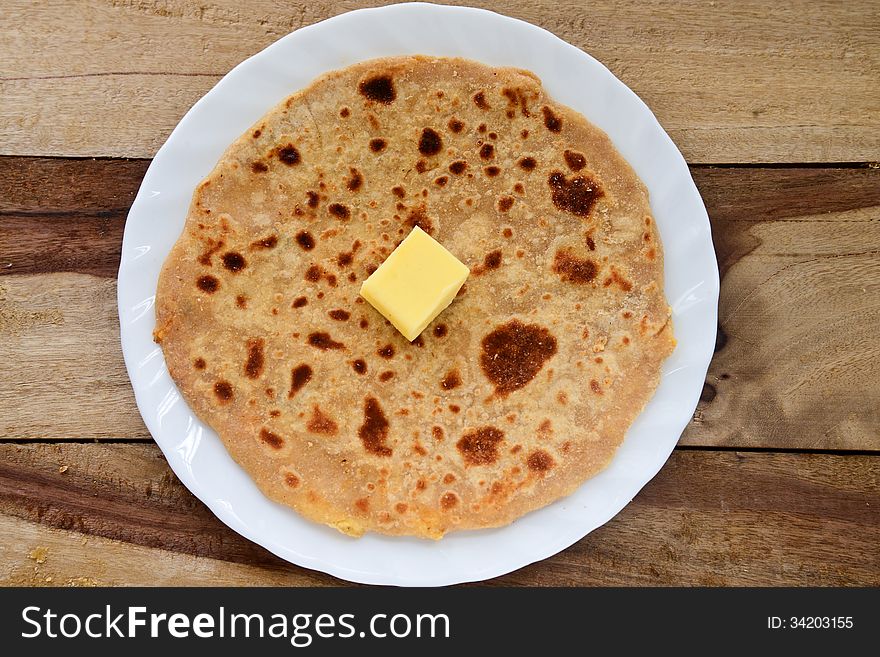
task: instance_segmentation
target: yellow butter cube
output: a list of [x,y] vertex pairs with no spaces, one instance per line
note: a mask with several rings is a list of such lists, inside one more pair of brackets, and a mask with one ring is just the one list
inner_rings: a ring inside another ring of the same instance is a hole
[[469,269],[437,241],[416,226],[402,242],[363,284],[360,293],[373,307],[385,317],[410,341],[418,337],[428,324],[450,304],[469,275]]

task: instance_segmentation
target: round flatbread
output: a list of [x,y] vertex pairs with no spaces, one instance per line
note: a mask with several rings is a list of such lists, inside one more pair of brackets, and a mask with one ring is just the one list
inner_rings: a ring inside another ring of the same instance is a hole
[[[578,113],[551,100],[531,72],[448,58],[402,57],[364,62],[324,76],[281,103],[230,146],[211,174],[196,189],[183,233],[165,262],[158,286],[156,340],[161,344],[171,375],[191,408],[218,433],[228,450],[268,497],[353,536],[368,531],[439,538],[447,531],[498,526],[560,498],[605,467],[658,384],[661,363],[674,348],[669,309],[663,294],[662,250],[644,186],[605,135]],[[454,302],[411,344],[359,295],[360,285],[415,225],[428,232],[472,270]]]

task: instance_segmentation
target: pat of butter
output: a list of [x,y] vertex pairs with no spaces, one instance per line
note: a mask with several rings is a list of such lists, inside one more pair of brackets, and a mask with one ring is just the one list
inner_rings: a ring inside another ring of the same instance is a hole
[[432,237],[416,226],[411,232],[363,284],[360,293],[373,307],[385,317],[410,341],[418,337],[428,324],[450,304],[469,275],[469,269]]

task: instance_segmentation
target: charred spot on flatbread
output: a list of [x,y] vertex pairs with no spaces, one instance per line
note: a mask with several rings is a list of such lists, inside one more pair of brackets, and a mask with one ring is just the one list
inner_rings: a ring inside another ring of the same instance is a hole
[[359,83],[359,92],[368,100],[387,105],[391,104],[396,98],[396,93],[393,81],[390,75],[386,74],[379,74],[367,78]]
[[576,176],[569,179],[561,171],[553,171],[548,178],[553,204],[560,210],[582,217],[587,217],[597,199],[604,195],[595,181],[583,175]]
[[487,378],[494,384],[496,394],[506,395],[523,387],[533,380],[543,366],[557,351],[557,340],[545,327],[534,324],[524,324],[517,318],[497,327],[483,338],[480,365]]

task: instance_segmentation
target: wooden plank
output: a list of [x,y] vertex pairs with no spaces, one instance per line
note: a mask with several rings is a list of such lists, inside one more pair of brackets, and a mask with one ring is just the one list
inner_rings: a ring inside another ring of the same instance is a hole
[[[618,517],[561,554],[491,582],[495,584],[566,585],[880,585],[880,457],[811,454],[743,453],[686,450],[676,452],[663,470]],[[8,539],[0,543],[0,584],[268,584],[328,584],[335,579],[287,564],[226,528],[174,478],[157,448],[150,444],[68,444],[0,444],[0,530]]]
[[880,366],[880,170],[773,169],[698,169],[693,172],[712,216],[715,245],[723,278],[719,308],[719,339],[700,405],[681,442],[692,445],[879,450],[880,446],[880,387],[876,386]]
[[[722,336],[694,422],[685,431],[682,444],[712,446],[879,450],[880,388],[872,384],[880,374],[880,271],[876,265],[880,244],[880,171],[872,169],[786,168],[696,168],[692,170],[710,212],[722,276],[721,317]],[[0,158],[0,206],[0,336],[0,356],[7,364],[7,376],[0,378],[0,439],[149,438],[138,415],[119,351],[114,288],[125,213],[147,165],[145,161]]]
[[[586,3],[544,0],[462,0],[451,4],[474,4],[538,24],[597,57],[647,102],[691,162],[799,162],[872,161],[880,159],[880,110],[878,106],[880,3],[799,0],[771,3],[759,0],[725,3],[608,0]],[[189,107],[236,64],[291,31],[347,10],[383,3],[366,0],[339,3],[322,0],[292,2],[219,0],[208,4],[187,0],[120,0],[51,4],[10,0],[0,16],[0,62],[0,146],[2,154],[151,157]]]
[[115,279],[118,269],[125,218],[150,162],[142,160],[76,160],[45,158],[0,158],[0,246],[0,274],[75,272]]

